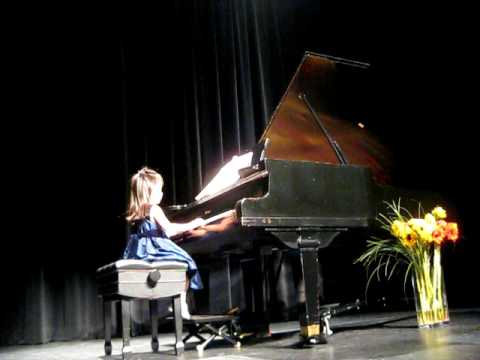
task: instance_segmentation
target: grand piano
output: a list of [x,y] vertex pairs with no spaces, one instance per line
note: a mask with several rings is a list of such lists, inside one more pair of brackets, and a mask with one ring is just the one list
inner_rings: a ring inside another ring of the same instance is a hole
[[301,336],[307,344],[326,343],[320,316],[318,251],[330,245],[339,234],[356,229],[374,227],[377,213],[383,209],[383,202],[409,196],[388,185],[390,164],[389,152],[365,128],[367,109],[361,98],[368,74],[368,64],[330,57],[308,52],[304,56],[257,145],[247,157],[243,156],[240,168],[229,165],[237,175],[216,188],[220,173],[193,202],[187,205],[170,207],[169,218],[176,222],[188,221],[195,217],[209,218],[229,210],[235,211],[239,227],[245,229],[244,236],[221,240],[217,237],[210,239],[189,239],[178,243],[194,256],[202,254],[216,254],[230,250],[250,251],[268,243],[278,249],[293,249],[299,252],[305,288],[305,305],[300,320]]

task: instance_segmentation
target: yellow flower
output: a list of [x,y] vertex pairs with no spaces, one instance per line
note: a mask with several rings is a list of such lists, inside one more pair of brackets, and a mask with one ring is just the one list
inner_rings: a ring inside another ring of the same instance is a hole
[[396,220],[392,223],[391,228],[391,232],[395,237],[400,238],[404,237],[405,227],[406,224],[405,223],[398,220]]
[[395,237],[399,239],[402,244],[407,247],[412,247],[417,242],[418,236],[407,223],[398,220],[394,220],[391,226],[391,232]]
[[433,233],[436,229],[436,224],[434,221],[433,223],[427,222],[426,227],[425,225],[424,231],[422,235],[423,239],[427,241],[428,242],[432,242],[434,241],[433,237]]
[[436,224],[436,220],[435,216],[430,213],[427,213],[424,218],[425,221],[429,224],[434,224],[434,225]]
[[436,227],[436,223],[434,222],[427,221],[424,219],[413,218],[408,221],[408,224],[421,240],[428,242],[432,242],[433,241],[432,234]]
[[423,219],[415,218],[413,218],[409,220],[407,224],[412,228],[412,230],[418,233],[422,232],[424,227],[426,226],[426,221]]
[[432,212],[433,216],[438,220],[441,219],[445,219],[447,216],[446,210],[439,206],[438,206],[434,208]]
[[416,243],[418,239],[418,235],[407,226],[406,225],[407,230],[408,228],[409,230],[404,237],[400,239],[402,244],[406,247],[413,247]]

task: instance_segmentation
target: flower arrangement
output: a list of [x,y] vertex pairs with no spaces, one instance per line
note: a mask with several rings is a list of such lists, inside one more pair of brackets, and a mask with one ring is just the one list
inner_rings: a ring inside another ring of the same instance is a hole
[[456,242],[459,236],[459,232],[457,223],[446,221],[447,213],[442,207],[437,206],[430,212],[424,214],[420,203],[418,209],[418,217],[414,218],[409,211],[402,207],[399,199],[398,203],[387,204],[390,211],[389,215],[380,214],[378,218],[381,224],[381,228],[389,232],[391,237],[387,239],[373,238],[367,242],[367,250],[355,261],[363,264],[366,268],[369,275],[367,287],[375,274],[379,280],[382,273],[390,280],[398,265],[402,263],[406,265],[405,278],[405,285],[409,274],[412,275],[417,313],[417,319],[419,327],[428,327],[449,321],[448,308],[446,298],[446,294],[441,263],[441,247],[446,241]]

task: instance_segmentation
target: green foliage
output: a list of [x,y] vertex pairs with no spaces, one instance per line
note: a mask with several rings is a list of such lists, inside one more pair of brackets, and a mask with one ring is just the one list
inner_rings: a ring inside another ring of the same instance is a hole
[[[420,252],[422,252],[421,246],[408,247],[397,238],[391,234],[391,226],[395,220],[406,222],[413,217],[409,211],[401,206],[401,201],[399,198],[398,202],[386,203],[388,212],[387,215],[383,214],[378,214],[377,221],[381,224],[381,228],[386,234],[386,238],[373,237],[367,241],[367,248],[365,252],[356,259],[354,263],[361,263],[365,268],[368,276],[366,291],[367,292],[373,278],[377,278],[378,282],[383,277],[390,281],[395,272],[404,269],[404,290],[412,269],[419,268],[421,264]],[[419,217],[423,211],[419,203],[418,211]]]

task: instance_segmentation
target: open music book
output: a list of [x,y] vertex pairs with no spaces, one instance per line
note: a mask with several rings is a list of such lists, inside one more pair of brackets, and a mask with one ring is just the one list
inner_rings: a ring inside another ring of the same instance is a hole
[[215,176],[195,198],[197,201],[207,196],[212,195],[236,183],[240,179],[239,170],[251,166],[252,156],[253,152],[249,152],[239,156],[233,156],[231,160],[223,166]]

